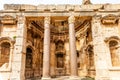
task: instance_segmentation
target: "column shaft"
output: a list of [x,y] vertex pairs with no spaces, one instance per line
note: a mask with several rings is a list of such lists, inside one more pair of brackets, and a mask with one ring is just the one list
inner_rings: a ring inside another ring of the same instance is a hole
[[77,61],[76,48],[76,43],[75,34],[74,23],[75,19],[74,16],[70,16],[69,19],[69,36],[70,50],[70,55],[71,69],[71,76],[77,76]]
[[50,21],[50,17],[45,17],[44,26],[44,48],[43,61],[43,78],[49,78],[50,76],[50,25],[49,27]]

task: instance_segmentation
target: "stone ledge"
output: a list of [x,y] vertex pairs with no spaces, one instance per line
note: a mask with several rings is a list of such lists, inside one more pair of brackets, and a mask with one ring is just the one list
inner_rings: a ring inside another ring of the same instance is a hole
[[77,5],[65,4],[53,5],[55,4],[47,5],[41,4],[37,6],[33,5],[23,4],[5,4],[4,7],[5,10],[9,10],[20,11],[34,11],[32,10],[37,11],[76,11],[85,10],[89,10],[87,11],[91,10],[95,11],[102,10],[104,11],[105,10],[111,11],[116,10],[120,10],[120,5],[118,4],[113,5],[115,4],[96,4],[82,5]]
[[120,67],[111,67],[110,66],[109,71],[120,71]]

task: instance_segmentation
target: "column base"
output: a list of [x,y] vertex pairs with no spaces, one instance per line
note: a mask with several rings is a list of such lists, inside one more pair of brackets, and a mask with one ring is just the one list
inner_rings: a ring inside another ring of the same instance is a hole
[[51,80],[51,78],[49,77],[42,77],[41,80]]

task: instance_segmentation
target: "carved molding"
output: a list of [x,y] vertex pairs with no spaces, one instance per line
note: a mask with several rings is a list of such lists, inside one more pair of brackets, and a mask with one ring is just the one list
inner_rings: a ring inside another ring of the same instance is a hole
[[4,24],[12,24],[12,25],[16,24],[17,21],[15,20],[17,19],[9,15],[4,15],[3,17],[2,15],[1,23]]
[[106,16],[101,19],[101,23],[105,25],[106,24],[118,24],[118,17],[116,15],[110,14]]
[[120,41],[120,37],[116,36],[113,36],[105,38],[104,42],[105,41],[107,43],[111,40],[113,40]]
[[1,37],[0,40],[0,46],[1,44],[1,43],[5,42],[9,42],[11,46],[11,48],[13,48],[15,43],[15,40],[14,40],[9,37]]

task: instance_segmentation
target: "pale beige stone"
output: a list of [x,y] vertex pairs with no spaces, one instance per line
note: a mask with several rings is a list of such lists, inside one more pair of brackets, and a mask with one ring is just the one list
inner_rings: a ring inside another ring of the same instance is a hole
[[[4,63],[0,67],[0,77],[2,77],[2,80],[25,80],[33,78],[36,80],[42,79],[46,79],[50,80],[54,77],[59,77],[54,80],[63,79],[61,80],[67,79],[76,80],[86,76],[94,77],[97,80],[120,80],[120,64],[119,66],[120,58],[120,23],[119,14],[120,4],[91,4],[91,0],[83,0],[83,5],[75,5],[65,4],[57,5],[51,4],[53,5],[47,5],[41,4],[37,6],[32,5],[20,4],[4,4],[4,10],[0,10],[0,61]],[[3,54],[2,49],[2,43],[6,42],[10,43],[10,54],[8,63],[5,62],[6,59],[3,60],[1,59]],[[113,47],[110,46],[110,41],[116,41],[118,44],[113,43],[111,44]],[[90,45],[93,48],[89,48]]]

